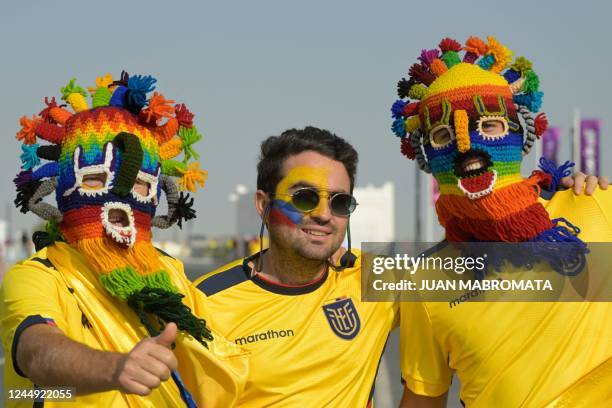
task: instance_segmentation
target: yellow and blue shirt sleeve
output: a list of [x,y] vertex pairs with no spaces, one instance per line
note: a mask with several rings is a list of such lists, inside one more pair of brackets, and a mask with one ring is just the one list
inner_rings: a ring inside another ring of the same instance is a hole
[[14,371],[21,376],[24,376],[15,362],[15,357],[20,336],[26,328],[36,324],[46,324],[56,326],[61,330],[65,330],[67,326],[62,306],[64,300],[69,295],[68,288],[61,284],[50,265],[46,265],[47,259],[34,257],[16,265],[8,271],[4,278],[0,292],[0,333],[8,363],[13,364]]

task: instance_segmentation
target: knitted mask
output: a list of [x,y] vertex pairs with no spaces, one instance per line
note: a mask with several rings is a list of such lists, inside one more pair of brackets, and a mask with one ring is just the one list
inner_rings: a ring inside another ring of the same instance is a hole
[[471,36],[463,47],[456,41],[448,38],[441,41],[439,49],[423,50],[418,62],[409,68],[410,80],[402,79],[398,85],[399,100],[391,107],[394,120],[392,129],[401,139],[401,150],[408,158],[417,160],[419,167],[435,177],[440,186],[440,197],[436,205],[440,222],[446,229],[448,240],[520,241],[533,239],[553,226],[543,206],[537,203],[537,185],[545,177],[540,173],[526,180],[519,175],[522,155],[527,154],[535,141],[546,129],[547,123],[545,114],[534,115],[540,108],[543,93],[539,91],[539,80],[529,61],[520,56],[512,63],[511,52],[492,37],[488,37],[488,43]]
[[[200,341],[204,335],[204,328],[195,317],[186,311],[167,273],[162,268],[159,255],[151,242],[151,226],[166,228],[196,216],[191,207],[194,201],[178,189],[195,191],[197,185],[203,186],[206,173],[198,169],[198,163],[188,163],[193,158],[199,158],[191,146],[202,137],[192,123],[193,116],[184,105],[175,105],[156,92],[148,99],[146,95],[154,91],[156,80],[149,76],[130,76],[124,72],[119,81],[113,81],[110,75],[96,79],[96,87],[90,88],[91,108],[86,101],[87,92],[72,81],[61,89],[62,99],[70,105],[72,112],[45,97],[46,107],[38,116],[21,118],[22,129],[16,135],[23,143],[23,171],[14,179],[19,192],[15,202],[24,214],[29,210],[58,227],[63,239],[79,250],[98,274],[102,286],[116,297],[140,307],[137,312],[141,318],[145,316],[146,298],[159,297],[161,293],[179,298],[172,311],[146,310],[166,321],[180,309],[186,323],[182,329],[189,328]],[[154,215],[163,190],[168,204],[168,213],[160,216]],[[56,196],[57,208],[41,200],[54,191]],[[174,160],[182,151],[184,155],[183,161]],[[172,177],[181,177],[178,186]],[[41,165],[40,158],[50,161]],[[37,138],[46,143],[38,145]]]

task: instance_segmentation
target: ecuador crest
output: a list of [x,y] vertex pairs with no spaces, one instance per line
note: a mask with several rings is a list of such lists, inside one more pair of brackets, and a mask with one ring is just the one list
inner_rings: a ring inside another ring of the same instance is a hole
[[351,297],[342,297],[334,300],[323,305],[323,310],[330,326],[333,332],[339,337],[346,340],[351,340],[359,333],[360,327],[360,318]]

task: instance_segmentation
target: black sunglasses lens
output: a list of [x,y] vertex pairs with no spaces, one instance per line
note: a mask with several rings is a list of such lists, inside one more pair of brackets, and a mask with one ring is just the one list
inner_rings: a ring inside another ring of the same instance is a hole
[[340,193],[333,196],[330,203],[331,208],[333,213],[342,216],[347,216],[351,214],[355,210],[357,203],[355,199],[352,195]]
[[317,192],[312,190],[307,189],[299,190],[292,194],[292,203],[297,209],[301,211],[308,212],[314,210],[317,206],[319,202],[319,196]]

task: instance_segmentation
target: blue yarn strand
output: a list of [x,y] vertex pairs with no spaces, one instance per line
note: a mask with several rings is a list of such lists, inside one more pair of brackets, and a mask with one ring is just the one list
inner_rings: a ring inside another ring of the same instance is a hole
[[539,161],[538,167],[543,171],[548,174],[552,176],[552,179],[550,189],[552,191],[556,191],[559,186],[561,179],[568,176],[572,174],[572,169],[575,165],[575,163],[568,161],[561,165],[557,167],[554,162],[549,160],[542,156]]
[[508,69],[503,75],[504,77],[510,84],[516,81],[521,78],[521,74],[520,72],[513,69]]
[[40,167],[32,173],[32,180],[40,180],[44,178],[54,177],[58,175],[58,162],[50,162]]
[[397,136],[401,138],[405,137],[406,135],[405,123],[404,118],[400,117],[395,119],[393,123],[391,128],[393,132]]
[[406,104],[406,102],[402,100],[396,100],[393,104],[391,110],[392,116],[394,119],[402,117],[403,110]]
[[495,59],[493,55],[492,54],[488,54],[480,59],[478,63],[479,66],[484,69],[489,70],[494,63],[495,63]]
[[20,156],[22,163],[21,169],[25,170],[29,170],[35,167],[40,164],[40,160],[37,154],[37,150],[39,146],[38,144],[27,145],[23,144],[21,148],[22,148],[22,153]]
[[[543,232],[531,240],[508,246],[502,245],[487,253],[488,257],[484,270],[474,270],[474,279],[481,280],[490,272],[501,271],[506,261],[515,267],[532,269],[536,263],[544,261],[558,273],[565,276],[576,276],[583,270],[586,264],[586,256],[590,251],[586,243],[577,236],[580,232],[580,228],[574,225],[565,218],[552,219],[553,227]],[[464,256],[469,253],[463,252]]]
[[536,92],[518,94],[513,96],[513,102],[520,105],[527,107],[531,112],[535,113],[539,111],[542,104],[543,92],[538,91]]
[[134,75],[129,78],[128,83],[128,91],[126,94],[126,107],[135,114],[147,104],[147,98],[146,94],[154,90],[157,80],[149,75],[144,76],[140,75]]
[[127,90],[128,92],[128,88],[124,86],[119,86],[114,90],[109,103],[109,106],[122,107],[125,105],[126,95]]

